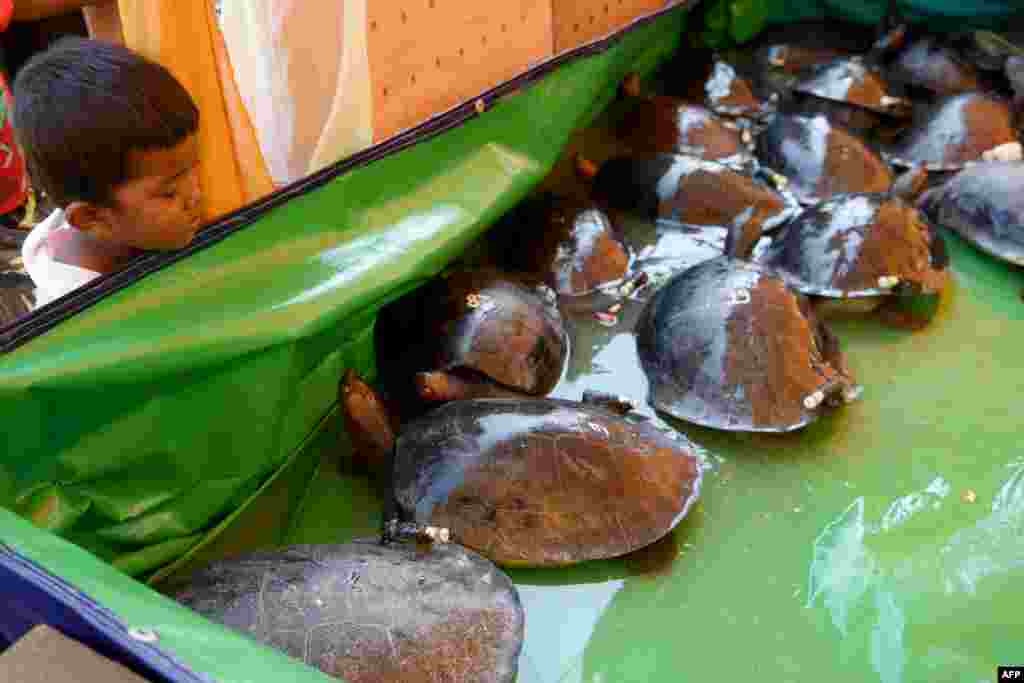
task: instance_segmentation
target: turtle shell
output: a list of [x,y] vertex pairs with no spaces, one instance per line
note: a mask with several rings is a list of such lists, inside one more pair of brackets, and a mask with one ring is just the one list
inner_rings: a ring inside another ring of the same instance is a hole
[[886,192],[892,187],[893,177],[888,165],[859,137],[841,126],[833,125],[826,116],[820,114],[812,116],[787,114],[778,116],[758,137],[757,152],[761,163],[788,178],[791,190],[802,202],[811,203],[840,193],[859,192]]
[[630,258],[628,251],[619,239],[609,216],[594,204],[548,193],[522,202],[491,230],[489,235],[502,263],[514,269],[539,273],[560,296],[583,296],[622,278],[628,270]]
[[945,96],[980,90],[982,85],[979,72],[974,66],[966,62],[953,50],[939,43],[934,37],[926,36],[912,43],[900,52],[889,66],[887,72],[892,81],[918,89],[924,89],[936,95]]
[[943,185],[928,192],[921,202],[922,209],[936,223],[954,230],[967,241],[983,252],[1013,264],[1024,266],[1024,162],[988,162],[974,165],[959,172]]
[[986,152],[1006,144],[1018,142],[1011,108],[1002,99],[974,92],[946,97],[920,115],[906,136],[895,144],[889,159],[897,165],[922,165],[932,171],[958,170],[968,162],[980,160]]
[[[434,280],[381,313],[376,332],[380,353],[406,382],[418,371],[465,369],[475,371],[508,388],[532,395],[544,395],[558,383],[567,357],[567,338],[560,313],[553,298],[546,298],[535,288],[528,287],[525,280],[494,269],[454,270]],[[409,358],[396,362],[402,348],[410,347],[409,340],[416,340]],[[403,380],[392,377],[398,384]]]
[[772,230],[791,218],[799,208],[792,194],[777,189],[755,175],[736,170],[725,165],[680,155],[662,154],[646,158],[618,157],[605,162],[594,179],[593,194],[597,200],[617,210],[638,212],[654,219],[686,225],[727,227],[739,224],[749,239],[756,240],[762,232]]
[[781,278],[759,265],[724,256],[709,260],[674,277],[649,300],[635,328],[640,361],[649,381],[649,402],[657,409],[680,419],[716,429],[735,431],[778,432],[796,430],[814,421],[836,393],[850,401],[858,394],[834,336],[815,318],[808,298],[788,288]]
[[455,539],[503,566],[556,566],[622,555],[654,542],[674,528],[690,510],[699,493],[702,469],[690,443],[675,439],[644,423],[635,423],[598,407],[554,399],[489,399],[452,402],[407,425],[398,439],[395,456],[394,484],[396,501],[405,520],[451,529]]
[[635,152],[641,154],[670,153],[681,153],[709,160],[741,160],[749,158],[750,150],[739,127],[725,121],[703,106],[687,103],[681,99],[665,96],[634,98],[634,104],[617,125],[617,135]]
[[891,295],[897,285],[910,286],[915,293],[937,293],[945,283],[945,253],[941,238],[919,210],[900,199],[882,194],[848,194],[831,199],[809,208],[787,225],[785,232],[772,242],[758,257],[758,262],[777,270],[790,286],[804,293],[833,298],[853,298]]
[[726,228],[681,226],[665,222],[658,222],[655,227],[655,231],[652,242],[638,253],[635,270],[646,274],[654,287],[676,274],[710,259],[723,255],[725,251],[728,232]]
[[1004,66],[1004,72],[1006,77],[1009,81],[1014,94],[1014,104],[1016,108],[1018,117],[1024,117],[1024,56],[1014,56],[1007,59]]
[[704,82],[704,98],[707,105],[715,113],[726,116],[755,117],[766,113],[765,105],[755,94],[753,86],[749,81],[738,74],[735,67],[726,61],[716,58],[712,63],[710,73]]
[[383,546],[372,540],[359,540],[345,545],[295,546],[216,562],[194,574],[187,585],[173,587],[172,597],[203,616],[225,625],[327,673],[353,683],[388,681],[453,681],[514,682],[524,634],[524,613],[516,590],[509,578],[489,561],[458,545],[436,545],[427,554],[410,545]]
[[901,98],[894,96],[891,87],[879,68],[867,64],[863,58],[855,56],[835,60],[829,63],[811,69],[808,75],[797,83],[794,88],[795,92],[816,97],[824,100],[843,103],[881,114],[895,116],[904,116],[907,112],[908,103]]

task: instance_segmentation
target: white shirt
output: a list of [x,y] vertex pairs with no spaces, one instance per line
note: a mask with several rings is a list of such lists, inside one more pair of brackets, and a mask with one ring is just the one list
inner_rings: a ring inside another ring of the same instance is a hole
[[46,304],[70,292],[100,276],[99,272],[55,261],[48,250],[47,241],[51,233],[70,228],[65,219],[63,210],[57,209],[29,233],[22,246],[22,258],[26,270],[35,285],[36,307]]

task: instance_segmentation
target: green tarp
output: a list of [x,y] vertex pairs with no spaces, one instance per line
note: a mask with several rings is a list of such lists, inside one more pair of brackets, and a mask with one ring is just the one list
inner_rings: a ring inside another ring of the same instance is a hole
[[217,244],[116,293],[0,359],[0,405],[6,420],[0,465],[0,491],[7,507],[134,575],[144,575],[181,556],[200,541],[208,530],[242,505],[287,461],[335,405],[338,379],[347,366],[373,375],[371,334],[374,312],[384,303],[435,274],[488,225],[545,176],[571,132],[606,105],[626,70],[649,68],[677,47],[686,13],[677,12],[638,30],[603,54],[577,61],[452,131],[344,175],[288,203]]

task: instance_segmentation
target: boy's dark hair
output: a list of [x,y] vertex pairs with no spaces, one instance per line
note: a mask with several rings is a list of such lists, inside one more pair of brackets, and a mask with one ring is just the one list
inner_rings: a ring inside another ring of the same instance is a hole
[[114,188],[127,180],[129,152],[174,147],[198,129],[199,110],[186,90],[166,68],[122,46],[79,38],[64,38],[23,66],[15,80],[13,124],[17,141],[23,149],[34,187],[47,193],[56,205],[63,208],[75,200],[110,206]]

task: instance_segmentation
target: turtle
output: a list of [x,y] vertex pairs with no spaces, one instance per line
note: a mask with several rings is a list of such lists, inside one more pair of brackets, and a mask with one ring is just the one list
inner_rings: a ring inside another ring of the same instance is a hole
[[627,110],[615,127],[616,135],[636,154],[660,153],[686,153],[703,159],[741,162],[751,158],[752,135],[734,123],[726,121],[702,105],[689,103],[682,99],[664,95],[646,96],[641,93],[638,76],[632,75],[623,81],[622,90],[629,101]]
[[836,194],[851,192],[888,192],[893,186],[893,175],[888,166],[858,135],[832,122],[822,114],[811,115],[779,114],[757,138],[757,155],[761,163],[789,179],[789,188],[802,203],[811,204]]
[[471,386],[477,393],[492,390],[497,395],[506,395],[510,390],[523,395],[544,396],[557,384],[565,366],[568,340],[554,293],[549,287],[498,269],[459,267],[380,310],[375,327],[377,356],[390,360],[381,370],[390,397],[414,414],[417,409],[414,389],[418,389],[418,400],[449,400],[424,389],[430,386],[421,383],[409,385],[408,379],[418,372],[432,372],[434,377],[443,377],[442,373],[456,376],[452,386]]
[[1024,56],[1012,56],[1006,59],[1004,66],[1004,72],[1014,94],[1014,104],[1015,112],[1019,122],[1024,122]]
[[878,38],[873,31],[860,24],[830,20],[826,21],[802,21],[768,26],[751,43],[753,57],[759,65],[780,68],[794,74],[805,72],[808,68],[828,63],[838,59],[868,52]]
[[[794,289],[815,299],[817,313],[824,314],[838,310],[845,312],[868,312],[884,305],[908,314],[899,320],[907,324],[910,313],[916,313],[915,325],[922,325],[932,316],[948,278],[948,259],[943,239],[921,211],[901,198],[882,193],[851,193],[837,196],[809,208],[787,225],[783,232],[755,257],[756,262],[773,269]],[[828,306],[833,300],[854,301],[840,306]]]
[[816,316],[809,298],[789,288],[783,279],[768,268],[740,258],[730,243],[725,253],[675,275],[648,300],[635,327],[638,356],[649,383],[648,402],[658,411],[682,420],[717,430],[755,432],[787,432],[800,429],[817,419],[827,406],[857,400],[861,391],[848,368],[838,340]]
[[849,57],[868,51],[874,40],[870,31],[865,31],[861,25],[830,22],[796,22],[768,27],[741,50],[734,50],[727,53],[728,60],[746,79],[762,99],[777,99],[788,96],[797,82],[813,67],[825,64],[840,58]]
[[350,683],[451,680],[508,683],[515,682],[524,634],[525,615],[518,593],[508,576],[482,556],[454,543],[432,545],[428,548],[408,543],[381,544],[378,539],[358,539],[345,545],[296,545],[219,560],[164,588],[175,600],[199,614]]
[[794,196],[779,183],[786,183],[778,174],[757,169],[745,172],[725,165],[679,154],[660,154],[647,157],[620,156],[608,160],[599,167],[582,158],[577,160],[581,174],[592,178],[592,194],[598,203],[613,210],[637,213],[648,218],[679,225],[728,227],[735,224],[744,229],[743,242],[756,243],[762,233],[771,231],[787,221],[799,211],[799,205]]
[[733,117],[762,118],[768,115],[771,110],[768,102],[762,100],[756,95],[754,87],[748,80],[738,73],[736,66],[717,56],[712,63],[710,73],[703,83],[705,105],[719,115]]
[[984,162],[965,168],[943,184],[928,191],[918,204],[934,223],[952,229],[973,246],[994,257],[1015,265],[1024,266],[1024,162]]
[[517,271],[536,273],[561,297],[582,297],[621,280],[629,270],[630,256],[609,216],[591,201],[581,201],[569,196],[545,192],[520,203],[491,228],[487,238],[502,265]]
[[1007,160],[1020,160],[1021,148],[1014,125],[1013,113],[1007,102],[998,96],[973,92],[944,97],[917,116],[914,125],[886,154],[890,163],[900,167],[919,165],[930,171],[948,172],[960,170],[967,163],[995,157]]
[[[720,54],[709,52],[703,60],[696,51],[686,51],[685,63],[679,60],[670,61],[665,70],[664,78],[667,82],[666,90],[671,94],[678,93],[687,101],[703,105],[716,114],[729,119],[748,120],[762,119],[771,113],[771,99],[760,97],[751,81],[743,75],[729,59]],[[635,75],[630,75],[624,85],[635,84],[639,82]],[[634,86],[634,91],[640,90]]]
[[[384,537],[388,539],[422,535],[434,529],[502,566],[560,566],[626,554],[657,541],[674,528],[697,502],[703,471],[695,446],[679,434],[672,438],[649,423],[622,416],[622,401],[597,395],[583,403],[551,398],[474,399],[451,401],[402,426],[391,453],[374,451],[391,475],[393,496],[386,497]],[[382,421],[357,419],[357,428],[372,429]]]
[[946,96],[982,90],[984,80],[978,69],[953,49],[943,44],[934,36],[926,35],[910,43],[905,49],[901,50],[887,66],[887,74],[890,80],[912,91],[923,91],[932,96]]
[[835,122],[849,129],[861,132],[871,131],[894,119],[907,119],[912,115],[911,101],[897,95],[881,69],[867,57],[857,55],[852,57],[838,59],[811,69],[809,73],[795,84],[793,91],[796,95],[800,112],[809,114],[822,113]]
[[724,253],[728,230],[714,226],[704,226],[698,227],[675,224],[663,221],[656,221],[654,228],[654,240],[637,254],[634,270],[645,273],[651,286],[656,288],[658,284],[666,281],[673,275]]

